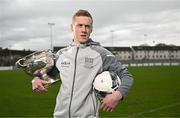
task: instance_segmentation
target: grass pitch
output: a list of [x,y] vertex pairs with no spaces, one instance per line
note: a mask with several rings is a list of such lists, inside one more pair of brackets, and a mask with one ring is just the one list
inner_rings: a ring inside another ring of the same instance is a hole
[[[130,67],[128,68],[134,78],[134,83],[128,95],[122,103],[118,105],[114,112],[110,113],[103,112],[101,109],[100,114],[100,118],[131,117],[180,117],[180,66],[156,66],[154,67]],[[52,86],[47,93],[40,94],[32,92],[31,87],[31,78],[27,75],[21,70],[15,70],[13,71],[0,71],[0,117],[52,117],[53,111],[55,106],[56,96],[59,90],[59,84]]]

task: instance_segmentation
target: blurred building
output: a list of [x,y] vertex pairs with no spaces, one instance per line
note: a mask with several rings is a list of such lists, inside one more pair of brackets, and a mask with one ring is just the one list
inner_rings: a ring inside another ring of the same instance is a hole
[[159,45],[155,46],[133,46],[132,48],[134,59],[135,60],[140,61],[144,61],[148,62],[146,61],[162,62],[167,62],[172,61],[177,62],[175,61],[180,61],[180,46],[172,46],[162,45]]
[[33,52],[34,51],[26,50],[9,50],[8,48],[4,49],[1,49],[0,47],[0,66],[14,66],[16,61],[21,58]]

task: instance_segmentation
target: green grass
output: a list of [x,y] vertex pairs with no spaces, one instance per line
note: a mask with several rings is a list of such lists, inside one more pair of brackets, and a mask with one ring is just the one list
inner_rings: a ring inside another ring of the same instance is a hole
[[112,117],[129,117],[160,117],[180,117],[180,67],[178,66],[171,67],[166,66],[168,67],[139,67],[129,68],[129,71],[133,74],[134,78],[134,83],[129,93],[129,94],[122,103],[123,104],[119,104],[118,108],[114,112],[109,114],[110,113],[101,112],[101,116]]
[[[130,67],[129,70],[133,75],[134,79],[134,83],[128,95],[122,103],[118,105],[114,112],[110,113],[103,112],[101,109],[100,113],[100,117],[102,118],[125,117],[180,117],[180,66],[163,66],[159,67],[157,66],[155,67]],[[31,78],[22,71],[20,70],[15,70],[13,71],[0,71],[0,117],[52,117],[53,112],[55,104],[56,96],[59,90],[59,85],[57,84],[51,87],[47,93],[38,94],[31,91]]]
[[57,94],[59,87],[58,85],[52,86],[47,93],[44,93],[40,94],[32,92],[31,85],[31,78],[22,71],[18,70],[14,70],[16,71],[0,71],[0,116],[6,117],[9,116],[9,117],[16,116],[16,117],[27,116],[52,116],[55,103],[56,94]]

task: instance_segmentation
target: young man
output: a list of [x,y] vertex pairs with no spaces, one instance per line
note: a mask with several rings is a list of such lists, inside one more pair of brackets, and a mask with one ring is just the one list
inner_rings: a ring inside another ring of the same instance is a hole
[[[59,57],[56,62],[56,67],[60,74],[61,80],[61,87],[56,100],[56,106],[54,112],[54,117],[57,118],[98,118],[99,105],[104,111],[112,112],[119,102],[126,96],[129,89],[132,84],[133,78],[128,72],[126,68],[121,65],[112,53],[107,50],[99,45],[99,43],[95,42],[90,39],[90,34],[92,33],[93,25],[93,19],[89,12],[85,10],[78,10],[73,17],[71,27],[74,36],[73,38],[73,42],[67,47],[58,51],[57,54]],[[101,105],[98,100],[93,90],[93,83],[94,79],[97,75],[104,71],[108,71],[116,73],[121,79],[122,83],[119,89],[109,94],[102,100]],[[39,92],[46,91],[46,86],[47,82],[42,80],[38,77],[35,77],[33,82],[32,87],[34,91]],[[50,76],[54,75],[55,71]]]

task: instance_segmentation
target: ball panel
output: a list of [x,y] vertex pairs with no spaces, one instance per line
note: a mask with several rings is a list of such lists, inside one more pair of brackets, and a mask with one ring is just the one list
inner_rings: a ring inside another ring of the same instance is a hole
[[117,90],[121,84],[121,80],[120,79],[117,75],[118,74],[109,71],[105,71],[101,73],[102,74],[97,75],[93,83],[94,88],[95,92],[98,97],[98,98],[102,99],[103,98],[108,94],[111,94],[112,92]]

